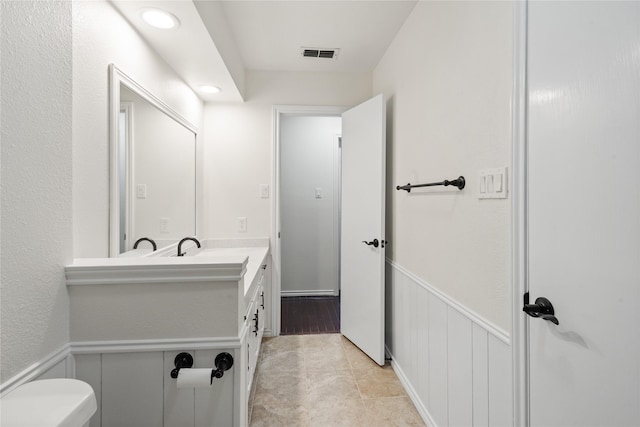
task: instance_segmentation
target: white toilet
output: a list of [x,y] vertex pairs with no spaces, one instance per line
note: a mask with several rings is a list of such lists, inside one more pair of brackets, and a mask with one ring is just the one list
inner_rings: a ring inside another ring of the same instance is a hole
[[86,383],[79,380],[58,378],[58,379],[37,380],[22,385],[4,396],[0,400],[0,426],[5,427],[79,427],[88,426],[90,419],[97,409],[97,405],[93,389]]

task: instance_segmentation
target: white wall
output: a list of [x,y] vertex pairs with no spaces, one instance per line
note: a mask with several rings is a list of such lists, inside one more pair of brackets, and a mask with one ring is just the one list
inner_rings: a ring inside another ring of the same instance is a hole
[[[373,73],[373,92],[383,92],[387,98],[387,239],[390,243],[387,249],[386,342],[396,370],[417,407],[429,424],[438,427],[458,425],[493,426],[513,426],[510,324],[510,200],[478,200],[478,169],[510,166],[511,151],[512,23],[512,4],[508,2],[474,1],[470,2],[429,1],[418,3]],[[394,187],[409,182],[416,184],[455,178],[463,174],[467,184],[464,190],[440,188],[418,189],[409,194]]]
[[[209,238],[248,237],[262,237],[271,235],[271,199],[260,199],[259,184],[271,184],[273,171],[273,105],[312,105],[353,106],[371,97],[371,76],[367,73],[360,74],[306,73],[247,71],[246,90],[247,103],[241,104],[206,104],[205,109],[205,128],[206,198],[205,225]],[[247,217],[247,232],[238,232],[237,217]]]
[[[198,145],[197,149],[199,153],[198,180],[202,178],[202,115],[203,105],[200,99],[148,45],[108,1],[73,1],[73,215],[74,257],[108,257],[109,229],[109,122],[108,108],[109,102],[108,65],[112,63],[199,128]],[[202,199],[202,185],[199,185],[198,200]]]
[[[309,117],[292,115],[282,117],[280,121],[280,180],[282,271],[281,288],[283,293],[306,294],[327,294],[338,295],[338,237],[339,231],[338,212],[340,195],[339,188],[338,137],[341,133],[341,117]],[[316,197],[316,188],[321,190],[320,198]]]
[[[512,4],[508,2],[474,1],[468,2],[443,2],[418,3],[373,73],[374,92],[384,92],[388,99],[388,162],[387,239],[391,242],[386,253],[394,262],[505,331],[510,331],[510,200],[479,200],[477,174],[480,169],[510,165],[512,58]],[[463,191],[443,189],[414,190],[411,194],[394,190],[397,184],[432,182],[455,178],[464,175],[468,184]]]
[[2,63],[1,76],[2,184],[0,337],[0,383],[5,384],[10,378],[54,353],[64,352],[69,339],[69,305],[63,267],[72,260],[72,94],[72,64],[71,3],[64,1],[32,1],[6,2],[1,3],[2,22],[1,53]]

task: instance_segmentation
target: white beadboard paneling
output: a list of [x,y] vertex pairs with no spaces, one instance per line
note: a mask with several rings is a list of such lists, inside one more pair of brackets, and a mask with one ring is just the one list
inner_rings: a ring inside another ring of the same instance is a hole
[[511,348],[509,336],[504,332],[410,273],[388,261],[387,288],[387,350],[393,359],[393,366],[411,398],[429,426],[493,426],[512,425],[511,370]]
[[399,300],[398,313],[402,319],[399,337],[399,347],[401,351],[401,360],[403,364],[403,368],[408,372],[410,369],[410,351],[411,353],[410,342],[410,294],[412,290],[411,286],[408,286],[406,277],[401,276],[399,282],[400,297]]
[[444,302],[437,298],[429,298],[429,347],[428,351],[429,357],[429,411],[439,427],[448,427],[448,386],[447,315],[448,307]]
[[[414,286],[410,287],[408,287],[409,291],[409,301],[410,305],[409,316],[409,326],[408,330],[409,334],[409,347],[410,351],[409,358],[409,374],[414,378],[419,378],[418,367],[420,350],[418,346],[418,342],[419,324],[418,320],[419,316],[419,302],[418,298],[421,290]],[[414,387],[419,386],[416,383]]]
[[400,277],[405,277],[409,279],[411,284],[421,287],[428,291],[430,295],[437,297],[449,306],[455,309],[460,313],[467,317],[473,322],[481,326],[490,333],[504,342],[505,344],[510,345],[510,336],[506,331],[487,320],[473,311],[469,309],[435,287],[421,279],[417,276],[403,267],[395,263],[389,259],[386,260],[388,268],[395,270]]
[[402,305],[402,289],[403,287],[401,282],[402,276],[396,272],[394,272],[393,305],[394,318],[393,321],[393,340],[392,340],[394,351],[394,355],[397,355],[397,359],[400,361],[404,355],[401,348],[402,340],[402,329],[403,325],[401,313]]
[[385,341],[389,354],[394,354],[393,335],[393,327],[394,323],[393,321],[395,312],[394,309],[394,301],[395,283],[394,279],[396,275],[396,270],[392,268],[386,267],[385,272]]
[[472,391],[473,387],[472,380],[472,322],[452,308],[448,308],[448,326],[447,335],[448,357],[448,404],[449,426],[472,426],[473,415],[472,410]]
[[417,350],[418,356],[417,377],[417,391],[420,399],[425,407],[429,407],[429,351],[429,331],[428,327],[429,311],[429,300],[428,291],[419,288],[417,297],[418,303],[418,333]]
[[474,323],[473,328],[473,427],[489,427],[489,422],[488,366],[488,332]]
[[415,333],[417,325],[415,323],[416,319],[415,304],[416,294],[418,290],[415,286],[407,286],[406,279],[405,277],[404,290],[404,304],[405,310],[402,311],[404,318],[405,349],[406,353],[407,366],[406,370],[407,374],[410,378],[416,378],[416,359],[418,351],[415,345],[417,340]]
[[511,426],[513,422],[513,413],[511,354],[511,348],[493,336],[489,336],[488,341],[488,357],[489,365],[488,369],[489,397],[489,425],[493,427]]
[[162,352],[144,353],[102,354],[102,426],[110,426],[163,427],[163,371],[164,365]]
[[102,387],[101,380],[102,382],[101,355],[99,354],[89,354],[85,355],[78,355],[74,356],[75,360],[75,364],[76,378],[87,383],[93,388],[95,394],[97,405],[96,413],[92,417],[90,421],[90,427],[101,427],[101,417],[102,395],[101,391]]
[[[173,351],[171,352],[164,352],[164,366],[163,370],[164,386],[164,426],[181,427],[194,427],[195,423],[194,418],[194,406],[195,396],[194,389],[177,389],[177,380],[170,376],[171,372],[175,367],[175,357],[183,351]],[[186,350],[185,352],[190,354],[193,358],[195,350]]]
[[404,301],[403,300],[403,294],[404,286],[402,282],[402,276],[398,274],[394,274],[394,298],[393,305],[394,309],[393,330],[393,340],[394,356],[399,363],[404,368],[406,365],[404,347],[405,342],[404,337],[404,317],[402,311]]
[[[230,370],[226,371],[223,377],[218,379],[214,378],[211,387],[195,389],[195,426],[235,426],[233,413],[234,409],[234,373],[240,365],[238,361],[234,360],[234,365]],[[199,368],[213,368],[215,357],[223,351],[234,354],[233,348],[225,350],[199,350],[195,352],[194,359],[194,367]]]

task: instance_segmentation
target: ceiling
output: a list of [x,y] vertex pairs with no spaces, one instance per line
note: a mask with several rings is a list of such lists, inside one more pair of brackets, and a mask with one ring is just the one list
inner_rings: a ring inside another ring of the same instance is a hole
[[[121,0],[111,2],[178,74],[197,92],[200,85],[209,84],[221,87],[224,91],[215,95],[199,94],[204,101],[242,101],[244,88],[244,71],[249,70],[337,72],[344,73],[372,71],[416,4],[417,0],[340,0],[287,0],[283,1],[209,0],[200,1],[182,0]],[[159,30],[148,26],[140,19],[140,10],[149,7],[161,8],[174,14],[181,22],[180,28],[172,30]],[[306,58],[301,55],[301,47],[340,49],[336,59]]]

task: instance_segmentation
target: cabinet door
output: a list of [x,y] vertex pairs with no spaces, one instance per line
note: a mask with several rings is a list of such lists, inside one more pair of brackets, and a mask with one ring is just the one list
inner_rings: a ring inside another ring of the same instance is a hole
[[255,296],[250,305],[246,321],[247,329],[247,350],[248,354],[247,383],[248,392],[251,388],[257,362],[257,351],[259,347],[258,332],[256,320],[259,320],[259,316],[257,299]]

